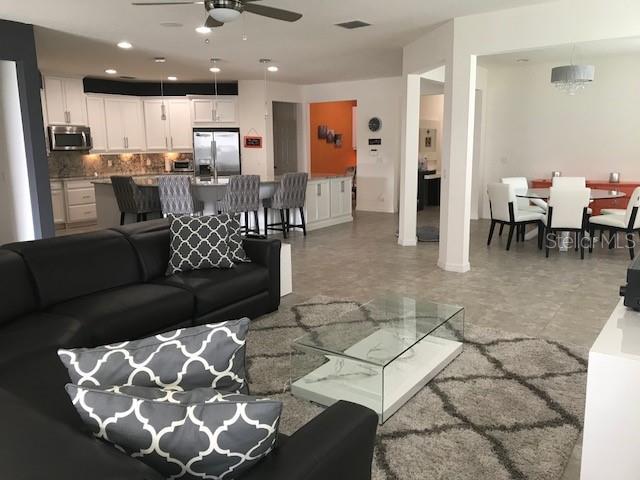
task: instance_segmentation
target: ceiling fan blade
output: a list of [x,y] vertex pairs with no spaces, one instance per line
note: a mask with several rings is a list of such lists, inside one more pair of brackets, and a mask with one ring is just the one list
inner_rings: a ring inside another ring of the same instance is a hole
[[211,28],[218,27],[220,27],[224,25],[224,23],[218,21],[211,17],[212,16],[207,15],[207,19],[204,26]]
[[243,3],[243,10],[251,13],[267,17],[290,22],[294,22],[300,19],[303,15],[298,13],[276,8],[260,5],[256,5],[252,3]]
[[177,5],[191,5],[204,4],[204,1],[173,1],[171,2],[132,2],[132,5],[137,6],[156,6]]

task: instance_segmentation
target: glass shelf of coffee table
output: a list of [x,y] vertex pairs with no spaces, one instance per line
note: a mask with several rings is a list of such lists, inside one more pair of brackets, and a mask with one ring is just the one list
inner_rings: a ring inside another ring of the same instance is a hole
[[343,314],[294,341],[292,346],[291,367],[293,395],[328,407],[339,400],[346,400],[366,406],[377,412],[382,424],[432,379],[462,351],[464,339],[464,308],[457,306],[441,304],[398,296],[373,300]]

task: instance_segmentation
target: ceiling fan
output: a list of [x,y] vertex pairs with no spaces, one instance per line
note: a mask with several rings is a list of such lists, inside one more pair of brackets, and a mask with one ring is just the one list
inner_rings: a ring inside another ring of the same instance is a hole
[[207,14],[206,27],[219,27],[238,18],[243,12],[247,12],[267,17],[290,22],[294,22],[302,18],[302,14],[277,8],[255,4],[258,0],[206,0],[204,1],[181,1],[159,2],[133,2],[132,5],[137,6],[155,6],[178,5],[204,5]]

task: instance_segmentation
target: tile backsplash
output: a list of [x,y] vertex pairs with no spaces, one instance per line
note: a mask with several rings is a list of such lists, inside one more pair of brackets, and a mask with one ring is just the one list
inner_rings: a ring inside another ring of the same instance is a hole
[[152,174],[165,172],[165,162],[176,160],[192,160],[192,153],[152,153],[130,154],[84,154],[76,152],[51,152],[48,158],[49,172],[50,178],[102,176],[125,174]]

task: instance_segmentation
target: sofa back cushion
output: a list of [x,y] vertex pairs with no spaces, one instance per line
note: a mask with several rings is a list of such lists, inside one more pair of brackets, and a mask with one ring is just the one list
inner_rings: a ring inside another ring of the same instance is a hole
[[70,299],[112,288],[140,282],[141,275],[137,257],[133,248],[129,242],[121,233],[107,230],[92,233],[10,244],[5,247],[19,253],[24,259],[33,277],[40,300],[41,307],[45,308]]
[[169,230],[170,226],[170,221],[166,219],[159,219],[146,222],[142,222],[113,228],[113,230],[120,232],[128,238],[136,252],[138,256],[143,277],[143,281],[147,282],[160,277],[164,277],[166,272],[169,258],[170,240]]
[[6,323],[16,318],[34,311],[38,309],[38,303],[36,294],[31,280],[29,271],[22,257],[16,253],[10,250],[0,249],[0,324]]

